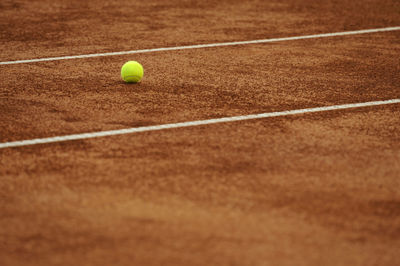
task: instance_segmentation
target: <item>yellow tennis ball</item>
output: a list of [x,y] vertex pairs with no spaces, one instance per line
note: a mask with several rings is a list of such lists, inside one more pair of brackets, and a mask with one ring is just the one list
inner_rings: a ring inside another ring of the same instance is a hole
[[122,66],[121,71],[121,76],[124,81],[128,83],[135,83],[139,82],[142,78],[144,73],[143,68],[141,64],[135,61],[128,61]]

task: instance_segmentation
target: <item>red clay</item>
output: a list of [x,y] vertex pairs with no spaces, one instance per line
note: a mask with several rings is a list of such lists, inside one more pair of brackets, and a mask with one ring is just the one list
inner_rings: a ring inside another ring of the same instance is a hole
[[[0,150],[0,265],[345,265],[398,265],[400,245],[400,105],[392,105],[179,129]],[[192,120],[356,102],[400,98],[400,32],[384,33],[221,48],[215,48],[39,63],[0,66],[0,142]],[[393,26],[400,25],[400,7],[397,1],[287,1],[278,1],[129,1],[33,1],[1,1],[0,6],[0,61],[192,44],[255,39]],[[139,85],[126,85],[119,79],[120,66],[129,59],[143,63],[146,75]]]

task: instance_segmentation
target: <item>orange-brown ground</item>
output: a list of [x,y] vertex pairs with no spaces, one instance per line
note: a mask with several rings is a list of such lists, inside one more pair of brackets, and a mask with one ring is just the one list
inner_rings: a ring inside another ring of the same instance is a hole
[[[400,242],[400,106],[396,104],[358,109],[222,124],[0,150],[0,265],[399,265]],[[400,32],[391,32],[233,47],[215,48],[0,66],[0,142],[192,120],[348,103],[400,98]],[[396,1],[231,1],[68,1],[6,1],[0,2],[0,61],[240,40],[246,40],[383,27],[400,25],[400,3]],[[145,68],[145,77],[140,84],[126,85],[119,78],[120,67],[127,60],[139,60]]]

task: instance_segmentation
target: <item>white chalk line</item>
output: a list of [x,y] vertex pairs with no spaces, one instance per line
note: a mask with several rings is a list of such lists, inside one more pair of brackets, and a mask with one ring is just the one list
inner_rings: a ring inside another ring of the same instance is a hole
[[192,121],[176,123],[158,125],[138,127],[115,130],[86,133],[51,137],[9,142],[0,143],[0,149],[5,148],[51,143],[58,142],[87,139],[110,136],[121,135],[143,132],[163,130],[166,129],[181,128],[229,122],[231,122],[276,117],[293,115],[311,113],[346,109],[384,105],[400,103],[400,99],[389,99],[391,100],[376,101],[328,106],[293,110],[273,112],[257,114],[246,115],[203,120]]
[[229,42],[217,43],[194,45],[171,47],[148,49],[114,52],[102,53],[98,53],[79,55],[66,56],[43,58],[21,60],[9,61],[0,62],[0,65],[4,65],[17,64],[51,61],[88,58],[110,56],[124,55],[145,53],[177,50],[194,49],[215,47],[239,45],[256,44],[278,42],[285,41],[321,38],[341,36],[362,34],[383,32],[394,31],[400,30],[400,26],[396,26],[392,27],[387,27],[383,28],[369,29],[350,31],[330,33],[318,34],[299,36],[278,38],[274,38],[257,40],[241,41]]

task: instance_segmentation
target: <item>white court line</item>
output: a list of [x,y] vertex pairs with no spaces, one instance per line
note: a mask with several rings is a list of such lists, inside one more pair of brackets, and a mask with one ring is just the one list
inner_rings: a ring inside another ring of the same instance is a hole
[[0,65],[5,65],[27,63],[62,60],[87,58],[98,57],[110,56],[123,55],[145,53],[176,50],[193,49],[215,47],[254,44],[255,44],[276,42],[307,39],[320,38],[342,36],[382,32],[395,31],[400,30],[400,26],[395,26],[393,27],[380,28],[374,29],[370,29],[350,31],[330,33],[318,34],[299,36],[279,38],[264,39],[258,40],[241,41],[217,43],[194,45],[173,47],[159,48],[149,49],[135,50],[115,52],[101,53],[67,56],[54,57],[9,61],[0,62]]
[[95,132],[60,136],[27,140],[0,143],[0,149],[5,148],[41,144],[86,139],[135,133],[162,130],[167,129],[188,127],[213,124],[228,122],[275,117],[292,115],[328,111],[356,108],[392,104],[400,103],[400,99],[390,99],[392,100],[375,101],[360,103],[356,103],[321,107],[282,111],[248,115],[228,117],[213,119],[192,121],[176,123],[148,126],[115,130]]

